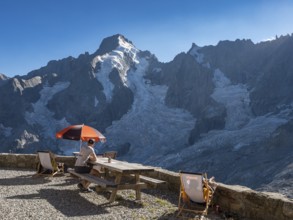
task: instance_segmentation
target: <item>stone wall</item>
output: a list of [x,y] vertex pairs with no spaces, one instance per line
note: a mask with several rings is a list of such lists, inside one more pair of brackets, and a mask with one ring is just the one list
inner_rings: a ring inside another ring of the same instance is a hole
[[[17,154],[1,153],[0,156],[0,169],[1,167],[20,168],[29,168],[35,169],[38,160],[36,154]],[[56,159],[56,161],[65,163],[66,164],[70,167],[73,167],[75,160],[76,159],[72,156],[57,156]]]
[[[293,201],[284,197],[280,194],[274,193],[258,192],[246,187],[227,185],[219,183],[214,195],[213,203],[219,206],[221,211],[235,214],[237,216],[249,219],[266,220],[288,220],[293,219]],[[37,160],[36,154],[12,154],[2,153],[0,156],[0,168],[8,167],[11,168],[20,168],[35,169]],[[180,181],[178,173],[173,172],[155,167],[155,172],[148,176],[167,181],[169,190],[177,191],[179,196]],[[63,162],[70,167],[73,167],[75,160],[74,156],[57,156],[56,161]]]
[[251,189],[243,186],[231,185],[219,184],[216,190],[214,198],[214,203],[219,204],[221,209],[226,211],[230,213],[235,213],[239,216],[246,217],[250,219],[271,220],[286,220],[293,219],[293,201],[289,199],[278,193],[258,192]]
[[36,155],[34,154],[17,154],[1,153],[0,156],[0,167],[17,168],[35,168],[36,166]]

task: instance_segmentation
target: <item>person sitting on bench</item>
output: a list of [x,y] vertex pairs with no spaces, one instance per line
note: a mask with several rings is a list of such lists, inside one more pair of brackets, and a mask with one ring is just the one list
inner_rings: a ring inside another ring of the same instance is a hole
[[[80,154],[77,159],[74,168],[76,173],[89,173],[95,176],[101,176],[99,171],[96,169],[92,169],[92,167],[88,165],[87,161],[96,161],[97,159],[97,157],[95,153],[94,148],[95,143],[94,139],[89,139],[87,145],[88,146],[82,146],[80,152]],[[78,188],[83,191],[86,192],[92,192],[93,190],[89,188],[90,182],[85,180],[83,180],[79,183],[78,184]]]

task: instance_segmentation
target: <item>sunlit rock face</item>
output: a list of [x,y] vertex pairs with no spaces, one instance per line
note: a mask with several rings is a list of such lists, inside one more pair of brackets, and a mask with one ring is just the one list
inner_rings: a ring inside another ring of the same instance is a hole
[[98,143],[96,149],[100,152],[111,150],[117,150],[119,159],[159,166],[176,171],[183,170],[197,172],[206,172],[224,183],[245,185],[255,188],[272,189],[276,190],[280,184],[284,192],[293,183],[292,172],[293,155],[292,151],[293,115],[293,36],[281,37],[273,41],[255,44],[249,40],[221,41],[215,46],[198,47],[195,43],[187,53],[180,53],[167,63],[161,63],[151,52],[139,50],[130,40],[119,34],[104,39],[94,54],[84,53],[75,58],[69,57],[59,60],[49,61],[47,65],[24,76],[17,76],[10,78],[0,73],[0,126],[1,152],[33,153],[38,150],[49,149],[56,153],[70,155],[79,148],[80,142],[56,140],[55,133],[65,127],[74,124],[86,124],[99,130],[108,138],[105,144]]

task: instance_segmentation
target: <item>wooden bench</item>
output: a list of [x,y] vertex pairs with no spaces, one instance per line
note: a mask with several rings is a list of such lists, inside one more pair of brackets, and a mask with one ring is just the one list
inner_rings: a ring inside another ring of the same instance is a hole
[[68,172],[75,176],[76,176],[84,180],[86,180],[92,183],[94,183],[104,188],[105,188],[109,189],[114,188],[112,189],[117,188],[117,184],[114,183],[114,182],[107,180],[101,178],[90,174],[88,173],[78,173],[76,172],[72,169],[68,169]]
[[[141,175],[140,176],[140,181],[144,182],[145,183],[146,183],[153,188],[158,188],[158,186],[161,186],[166,184],[167,182],[165,181],[153,178]],[[133,176],[135,175],[130,175]]]

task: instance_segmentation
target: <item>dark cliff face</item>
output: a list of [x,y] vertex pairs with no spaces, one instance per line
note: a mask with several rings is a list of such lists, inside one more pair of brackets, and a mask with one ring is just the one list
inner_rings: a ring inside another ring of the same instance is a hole
[[[53,132],[51,135],[52,141],[40,134],[43,129],[39,123],[45,123],[44,119],[40,119],[46,117],[39,108],[47,109],[46,112],[52,118],[48,118],[48,124],[52,120],[61,121],[65,119],[64,127],[67,124],[87,124],[96,127],[103,132],[113,121],[118,120],[130,109],[133,101],[133,92],[122,84],[117,68],[113,68],[109,74],[110,80],[114,87],[111,102],[107,102],[103,90],[103,86],[97,79],[95,75],[99,73],[100,67],[100,62],[93,68],[92,63],[97,54],[109,53],[113,50],[118,47],[119,43],[118,37],[122,35],[115,35],[104,40],[97,52],[91,55],[87,53],[81,55],[77,58],[70,57],[63,59],[50,61],[45,67],[32,71],[24,76],[17,76],[10,79],[1,76],[0,92],[3,97],[0,100],[0,123],[6,128],[13,132],[10,135],[11,139],[7,139],[4,135],[0,135],[4,140],[6,147],[0,150],[7,153],[8,149],[18,152],[34,152],[36,143],[23,142],[25,146],[16,147],[24,136],[24,130],[32,134],[38,141],[51,142],[56,146]],[[31,114],[38,118],[36,123],[27,116]],[[56,132],[62,125],[60,126],[53,126]],[[60,83],[60,89],[57,88]],[[61,88],[63,84],[65,88]],[[130,66],[132,61],[129,61]]]
[[270,112],[279,111],[280,106],[285,105],[290,105],[293,100],[293,87],[291,86],[293,81],[293,41],[292,37],[287,36],[279,39],[275,42],[268,46],[272,47],[271,51],[273,51],[266,56],[265,61],[261,67],[263,72],[263,77],[256,81],[255,89],[251,92],[252,106],[253,111],[258,115],[262,115]]
[[[98,126],[101,131],[104,131],[107,127],[111,125],[112,121],[119,120],[129,109],[133,100],[133,94],[127,87],[123,86],[117,69],[113,68],[109,74],[111,83],[114,85],[113,97],[111,102],[107,103],[105,96],[103,93],[103,86],[96,78],[95,74],[99,72],[100,68],[100,63],[98,63],[94,69],[92,66],[92,61],[97,56],[109,53],[119,46],[118,36],[124,37],[120,35],[114,35],[103,40],[98,50],[92,55],[87,54],[81,55],[76,59],[72,59],[70,63],[66,64],[66,69],[65,74],[60,71],[62,75],[68,74],[67,80],[69,79],[70,85],[67,89],[57,94],[48,104],[49,109],[55,112],[56,119],[60,119],[66,115],[67,121],[71,124],[76,124],[85,123],[94,126]],[[64,61],[60,63],[63,65]],[[98,101],[99,105],[96,104]]]
[[247,78],[246,74],[251,72],[253,70],[249,64],[253,60],[249,55],[254,49],[254,44],[249,40],[238,40],[234,41],[220,41],[217,46],[209,46],[201,48],[200,52],[204,54],[205,58],[211,65],[220,69],[235,83],[247,83]]
[[[238,131],[226,128],[228,119],[233,108],[229,110],[229,101],[234,102],[231,90],[231,100],[227,99],[227,103],[223,105],[217,100],[206,102],[204,106],[217,112],[212,118],[206,117],[207,114],[197,115],[197,122],[190,136],[190,149],[182,150],[182,160],[178,160],[170,167],[182,167],[187,170],[192,170],[191,167],[196,167],[200,170],[206,170],[210,173],[216,172],[219,179],[228,183],[241,183],[256,188],[261,187],[275,180],[272,176],[285,178],[279,173],[286,173],[288,181],[292,181],[290,167],[292,155],[289,144],[292,133],[292,94],[293,66],[292,58],[293,36],[285,36],[270,42],[255,44],[248,40],[238,40],[234,42],[227,41],[221,42],[216,46],[203,47],[196,51],[204,56],[200,64],[208,65],[212,71],[218,69],[231,81],[230,88],[247,88],[249,102],[247,114],[251,117],[248,124],[240,126]],[[262,130],[270,129],[266,122],[263,126],[260,120],[267,120],[271,125],[280,120],[280,125],[277,129],[267,133],[266,137],[258,139],[258,137],[250,139],[253,130],[261,137]],[[213,92],[226,87],[222,85],[218,88],[212,87],[211,92],[206,94],[206,99],[213,97]],[[196,154],[197,162],[189,156],[192,151]],[[198,87],[204,85],[208,91],[209,86],[202,80]],[[228,90],[221,90],[223,98],[227,95]],[[247,132],[250,134],[243,139],[242,135]],[[238,108],[233,109],[237,115]],[[214,136],[208,131],[215,132]],[[183,93],[181,90],[181,97],[184,97]],[[232,135],[230,139],[226,134]],[[202,106],[197,102],[197,107]],[[239,117],[243,116],[240,111]],[[284,182],[283,186],[288,188]],[[215,82],[210,85],[215,86]],[[254,126],[259,127],[255,130]],[[240,91],[236,89],[236,93]]]
[[119,37],[121,37],[127,42],[131,44],[133,43],[124,36],[120,34],[116,34],[116,35],[111,36],[104,39],[102,41],[100,45],[98,50],[94,53],[92,54],[92,58],[93,58],[98,55],[102,55],[106,53],[108,53],[116,49],[119,45]]
[[[214,101],[211,96],[215,87],[213,81],[213,73],[211,69],[201,65],[194,59],[194,57],[187,53],[181,53],[175,57],[173,61],[164,65],[161,73],[161,83],[168,85],[168,91],[166,95],[165,101],[168,106],[172,107],[185,109],[192,113],[194,117],[198,119],[198,120],[190,134],[189,144],[193,144],[198,139],[200,135],[214,129],[222,129],[225,124],[225,110],[221,104]],[[210,115],[211,110],[217,113]]]
[[168,91],[166,97],[166,104],[173,107],[183,108],[189,111],[196,117],[200,116],[204,110],[211,102],[211,96],[214,86],[212,80],[212,74],[211,70],[203,67],[199,65],[191,55],[182,53],[176,56],[174,60],[170,63],[166,64],[163,69],[164,79],[165,82],[168,86]]
[[232,82],[236,84],[239,83],[247,84],[251,91],[250,95],[251,101],[251,105],[253,113],[258,116],[273,112],[278,110],[278,105],[283,104],[290,104],[293,99],[291,83],[293,79],[293,64],[292,60],[293,38],[289,36],[284,36],[270,42],[263,42],[258,44],[254,44],[249,40],[223,41],[216,46],[211,46],[205,47],[200,50],[205,56],[206,61],[210,63],[213,66],[221,69]]

